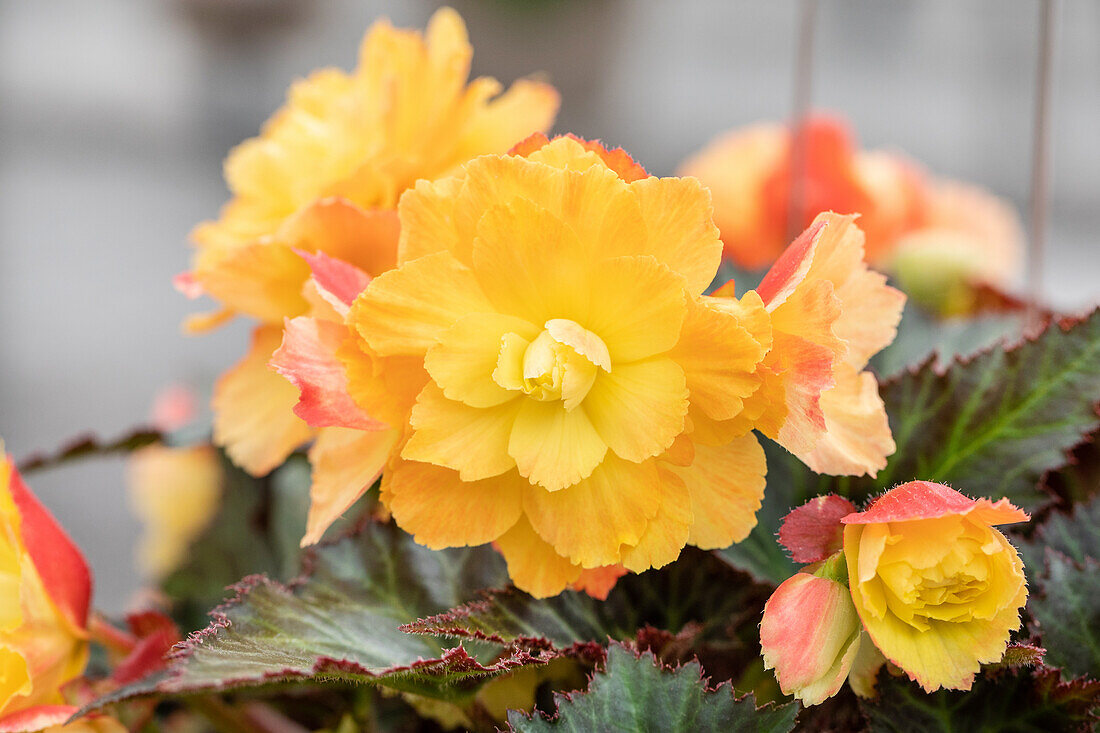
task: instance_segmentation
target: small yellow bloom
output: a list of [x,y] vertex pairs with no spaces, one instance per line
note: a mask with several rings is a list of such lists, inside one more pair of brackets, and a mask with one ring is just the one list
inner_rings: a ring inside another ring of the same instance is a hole
[[356,71],[324,69],[291,86],[286,104],[265,124],[260,135],[237,146],[226,159],[225,174],[232,197],[217,220],[199,225],[192,234],[197,248],[192,271],[178,279],[179,287],[189,295],[207,294],[222,303],[221,312],[193,317],[186,326],[195,331],[212,328],[238,312],[259,320],[248,355],[219,379],[213,399],[215,443],[224,446],[232,460],[254,475],[266,474],[317,433],[295,414],[296,391],[266,366],[280,342],[283,319],[316,312],[317,298],[308,281],[311,270],[299,253],[321,253],[348,262],[373,277],[395,266],[398,229],[396,206],[400,194],[420,179],[432,179],[450,173],[472,156],[504,151],[533,132],[550,128],[558,106],[558,93],[548,84],[522,79],[501,95],[502,86],[492,78],[468,79],[472,52],[463,22],[456,12],[446,7],[434,14],[425,32],[395,29],[385,19],[374,24],[363,40]]
[[1011,631],[1020,627],[1020,611],[1028,598],[1023,566],[1015,548],[991,525],[1025,521],[1029,516],[1004,500],[995,504],[986,499],[972,500],[945,486],[916,480],[887,492],[867,511],[844,517],[844,542],[852,599],[867,632],[881,653],[929,692],[939,688],[968,690],[981,664],[1001,660]]
[[130,458],[127,477],[131,506],[144,527],[136,555],[140,571],[149,579],[159,579],[178,567],[193,542],[209,523],[220,503],[222,475],[216,452],[210,446],[176,447],[152,445],[135,452]]
[[76,709],[62,706],[61,686],[82,673],[88,656],[87,614],[91,591],[91,576],[81,553],[24,484],[9,458],[0,459],[0,725],[18,729],[24,721],[31,721],[33,730],[67,719]]

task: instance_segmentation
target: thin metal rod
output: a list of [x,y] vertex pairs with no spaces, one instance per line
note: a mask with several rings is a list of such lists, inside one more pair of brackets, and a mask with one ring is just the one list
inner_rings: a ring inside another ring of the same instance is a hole
[[801,232],[806,188],[806,141],[804,133],[805,124],[812,102],[814,28],[816,24],[817,0],[800,0],[799,8],[798,33],[795,51],[791,128],[792,139],[791,156],[791,184],[788,204],[787,239],[791,241]]
[[1032,144],[1032,161],[1030,187],[1030,243],[1028,259],[1028,287],[1030,318],[1032,325],[1038,321],[1044,268],[1045,240],[1049,203],[1050,108],[1053,52],[1054,19],[1057,0],[1040,0],[1039,44]]

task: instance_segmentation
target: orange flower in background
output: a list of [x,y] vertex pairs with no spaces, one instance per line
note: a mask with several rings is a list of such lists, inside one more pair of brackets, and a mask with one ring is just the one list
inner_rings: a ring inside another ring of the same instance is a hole
[[61,693],[62,686],[82,673],[88,657],[87,627],[92,577],[81,552],[24,484],[9,457],[0,460],[0,730],[37,730],[66,721],[77,709],[65,703]]
[[[797,145],[788,127],[778,124],[760,124],[726,133],[682,165],[679,174],[696,176],[711,189],[715,203],[715,220],[721,230],[726,257],[744,268],[757,269],[774,262],[784,248],[792,220],[801,230],[822,210],[861,215],[859,222],[866,235],[867,261],[893,272],[904,268],[914,282],[923,277],[918,295],[931,291],[930,280],[1006,286],[1017,276],[1022,262],[1022,233],[1015,211],[1001,201],[978,188],[928,179],[915,163],[893,152],[857,150],[850,128],[839,119],[817,114],[807,119]],[[795,155],[801,155],[800,210],[792,216],[790,208],[795,190]]]
[[846,678],[857,695],[874,696],[875,677],[882,664],[889,660],[929,693],[941,688],[968,690],[981,665],[1002,659],[1012,631],[1020,626],[1020,612],[1027,599],[1026,581],[1018,552],[993,525],[1026,521],[1029,517],[1006,500],[972,499],[942,484],[914,480],[884,493],[863,513],[838,496],[820,497],[791,512],[780,529],[780,540],[798,561],[815,563],[781,584],[766,605],[761,627],[761,644],[766,667],[774,669],[783,691],[813,706],[836,694]]
[[[760,422],[808,455],[829,436],[821,395],[891,339],[903,298],[865,270],[858,231],[847,218],[827,215],[805,237],[790,271],[773,277],[773,293],[704,297],[722,253],[706,190],[692,179],[648,177],[625,153],[576,139],[535,137],[507,156],[484,156],[467,163],[459,176],[419,184],[402,198],[399,267],[370,281],[354,301],[347,291],[328,300],[348,304],[345,325],[305,317],[290,321],[275,366],[301,388],[300,413],[374,437],[383,502],[400,525],[429,548],[497,543],[516,585],[537,596],[553,595],[574,582],[598,595],[606,592],[623,568],[636,572],[672,562],[686,544],[715,549],[742,540],[754,525],[764,486],[764,455],[752,431]],[[360,483],[315,485],[306,542],[315,542],[335,517],[315,507],[346,507],[366,488]],[[875,470],[880,446],[858,451],[854,434],[841,450],[855,472]],[[838,432],[852,424],[847,414],[835,413]],[[368,418],[390,427],[363,430]]]
[[204,293],[223,303],[220,312],[190,318],[188,330],[206,330],[239,313],[259,320],[248,355],[217,382],[213,401],[215,439],[236,463],[257,476],[269,472],[315,433],[291,411],[297,397],[293,388],[268,369],[267,362],[281,339],[282,320],[315,311],[318,296],[306,286],[311,270],[295,251],[320,252],[350,263],[369,276],[378,275],[395,265],[398,227],[395,209],[400,194],[420,179],[444,176],[475,155],[504,151],[533,131],[549,129],[558,107],[558,93],[548,84],[521,79],[503,94],[496,79],[479,78],[467,83],[472,53],[461,17],[446,7],[434,14],[425,33],[395,29],[385,20],[373,24],[363,41],[358,68],[352,73],[326,68],[291,86],[286,104],[265,124],[260,136],[246,141],[231,152],[224,168],[232,197],[216,221],[203,223],[192,234],[197,250],[192,271],[180,277],[177,285],[191,297]]

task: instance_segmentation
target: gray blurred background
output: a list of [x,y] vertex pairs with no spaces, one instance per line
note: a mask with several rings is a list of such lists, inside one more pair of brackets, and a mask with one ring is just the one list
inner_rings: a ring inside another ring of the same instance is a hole
[[[112,436],[145,419],[156,391],[172,382],[186,382],[208,395],[211,382],[245,350],[247,325],[239,322],[203,338],[181,337],[178,324],[195,307],[172,289],[170,279],[189,265],[186,235],[196,221],[214,216],[226,197],[219,164],[229,147],[252,134],[281,101],[289,81],[323,65],[354,66],[359,38],[372,20],[385,13],[398,25],[421,27],[439,3],[428,0],[43,0],[0,0],[0,435],[16,458],[55,447],[82,430]],[[663,175],[721,131],[745,123],[789,116],[798,4],[792,0],[457,0],[475,46],[474,71],[507,81],[540,71],[563,92],[557,129],[623,146],[652,172]],[[1039,9],[1038,0],[820,0],[817,18],[813,103],[849,116],[865,146],[892,146],[908,152],[936,173],[978,183],[1027,208]],[[1075,311],[1096,302],[1100,287],[1100,4],[1094,0],[1061,0],[1056,30],[1052,119],[1052,196],[1044,293],[1058,307]],[[110,612],[123,608],[137,585],[130,551],[139,530],[125,505],[121,461],[103,459],[32,475],[30,483],[86,550],[98,575],[97,604]]]

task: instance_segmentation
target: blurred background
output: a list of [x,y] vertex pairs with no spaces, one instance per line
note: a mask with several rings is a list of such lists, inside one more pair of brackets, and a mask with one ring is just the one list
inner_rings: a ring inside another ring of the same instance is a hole
[[[208,395],[213,380],[246,349],[248,325],[242,321],[200,339],[181,336],[178,324],[197,307],[171,288],[171,277],[189,266],[188,230],[200,220],[213,217],[226,198],[220,163],[230,146],[252,135],[281,101],[289,81],[326,64],[352,68],[362,32],[380,14],[400,25],[421,27],[440,4],[429,0],[70,0],[0,0],[0,429],[8,450],[19,459],[57,446],[84,430],[111,437],[144,420],[159,389],[181,381]],[[538,72],[558,86],[564,101],[556,128],[624,147],[654,174],[670,174],[684,158],[729,127],[790,116],[799,4],[792,0],[456,0],[475,46],[474,73],[508,81]],[[980,184],[1026,210],[1038,42],[1039,0],[819,0],[815,31],[813,105],[848,116],[865,147],[892,147],[908,152],[934,173]],[[1071,312],[1095,304],[1100,287],[1100,4],[1093,0],[1061,0],[1056,18],[1051,119],[1051,209],[1043,292],[1050,304]],[[100,459],[34,474],[29,482],[87,552],[98,576],[97,604],[109,612],[122,609],[137,586],[131,552],[139,530],[125,503],[122,460]]]

